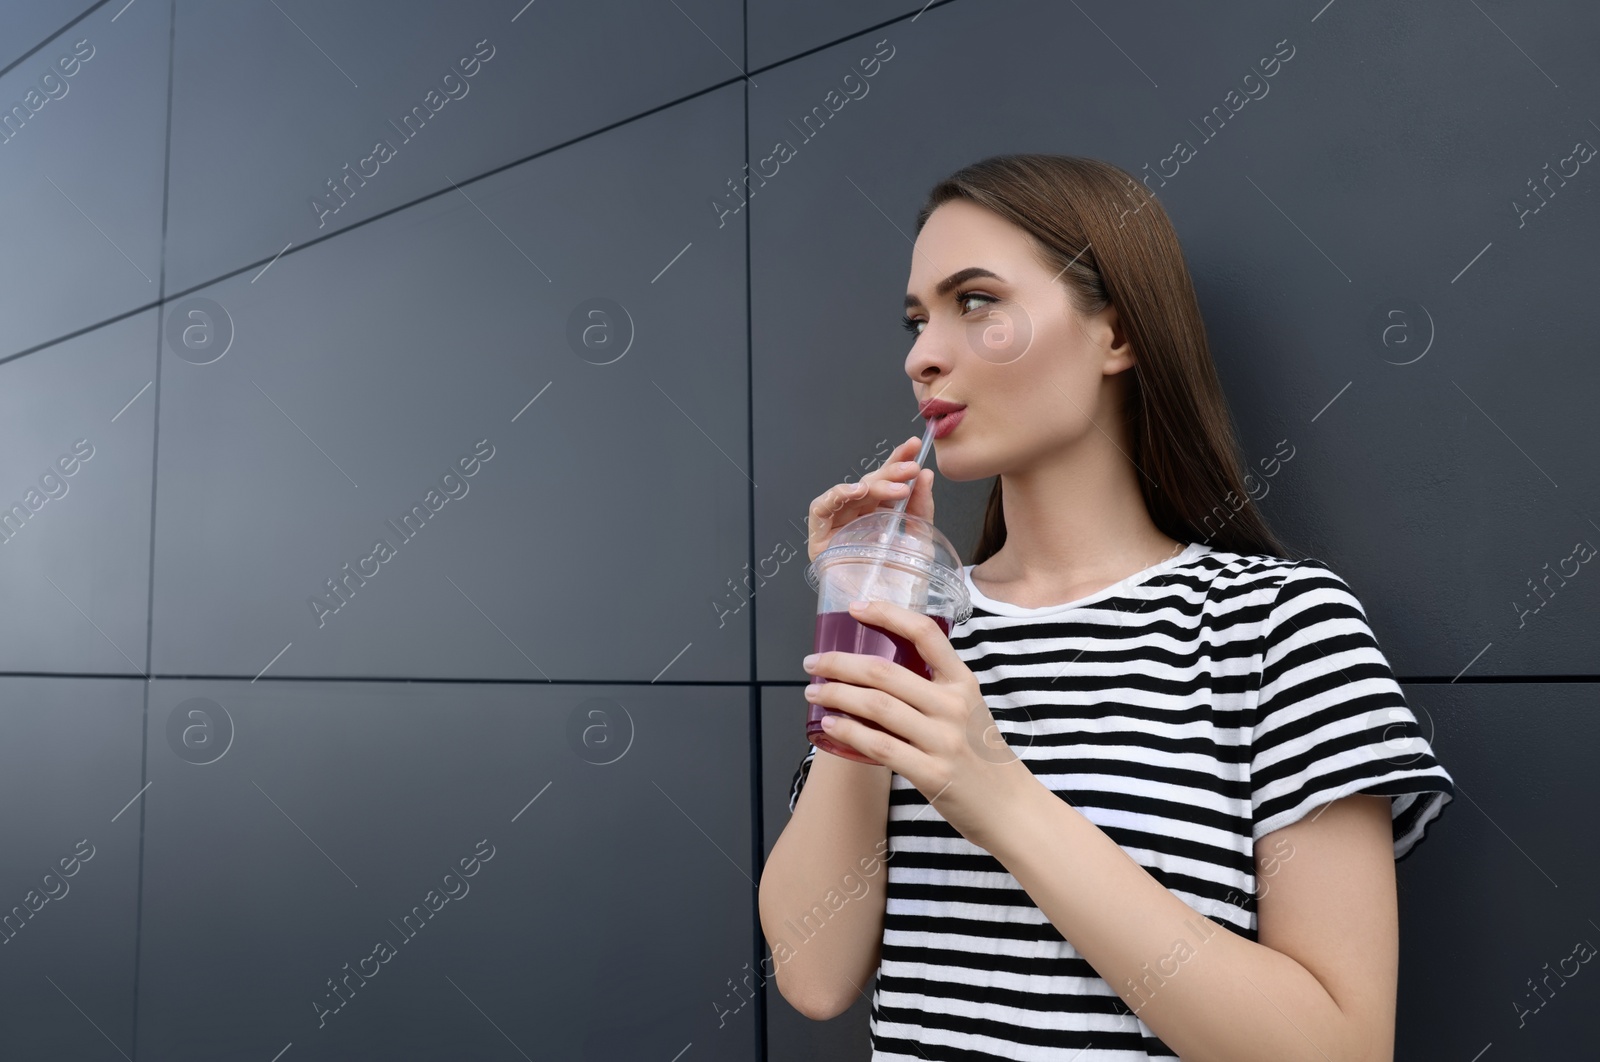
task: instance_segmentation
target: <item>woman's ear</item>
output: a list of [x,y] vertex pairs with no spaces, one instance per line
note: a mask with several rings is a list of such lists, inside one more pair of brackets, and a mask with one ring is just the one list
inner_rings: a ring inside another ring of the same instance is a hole
[[1113,375],[1127,370],[1135,364],[1136,356],[1115,308],[1109,305],[1097,316],[1092,333],[1100,339],[1104,355],[1103,370],[1104,375]]

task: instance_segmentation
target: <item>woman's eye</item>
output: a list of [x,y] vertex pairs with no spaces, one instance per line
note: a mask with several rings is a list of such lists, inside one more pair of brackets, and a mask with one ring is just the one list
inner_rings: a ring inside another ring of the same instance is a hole
[[[967,293],[957,296],[956,300],[958,304],[963,304],[972,299],[985,300],[979,305],[986,305],[998,301],[996,298],[976,293]],[[902,317],[902,328],[915,335],[920,335],[919,325],[924,322],[907,317]]]

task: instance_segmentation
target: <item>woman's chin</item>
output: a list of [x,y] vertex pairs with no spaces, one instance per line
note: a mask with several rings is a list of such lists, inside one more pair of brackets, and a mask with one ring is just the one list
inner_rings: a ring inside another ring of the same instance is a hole
[[941,477],[952,482],[967,482],[989,478],[998,474],[998,469],[988,467],[986,463],[977,461],[963,454],[959,446],[952,446],[947,450],[935,452],[935,460],[937,471]]

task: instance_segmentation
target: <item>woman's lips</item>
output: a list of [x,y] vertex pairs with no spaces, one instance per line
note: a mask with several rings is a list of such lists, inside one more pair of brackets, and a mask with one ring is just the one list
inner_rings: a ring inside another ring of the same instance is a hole
[[962,409],[935,418],[935,427],[934,438],[938,439],[946,436],[955,429],[965,415],[966,409]]

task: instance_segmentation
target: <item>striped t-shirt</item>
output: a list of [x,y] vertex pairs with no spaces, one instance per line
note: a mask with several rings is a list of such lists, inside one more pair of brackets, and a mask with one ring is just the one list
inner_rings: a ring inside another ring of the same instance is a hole
[[[1350,587],[1323,562],[1233,553],[1192,542],[1179,554],[1075,602],[1030,609],[990,599],[963,572],[974,613],[949,631],[953,648],[974,674],[1004,740],[1040,781],[1107,833],[1126,853],[1193,909],[1251,941],[1258,940],[1254,847],[1265,835],[1303,819],[1327,802],[1358,792],[1391,796],[1395,859],[1408,855],[1455,793],[1452,778],[1437,762]],[[1045,1062],[1179,1061],[1054,927],[997,859],[959,834],[905,777],[892,773],[887,826],[886,918],[869,1019],[873,1062],[962,1062],[999,1058]],[[817,750],[811,746],[794,773],[788,805],[792,814]]]

